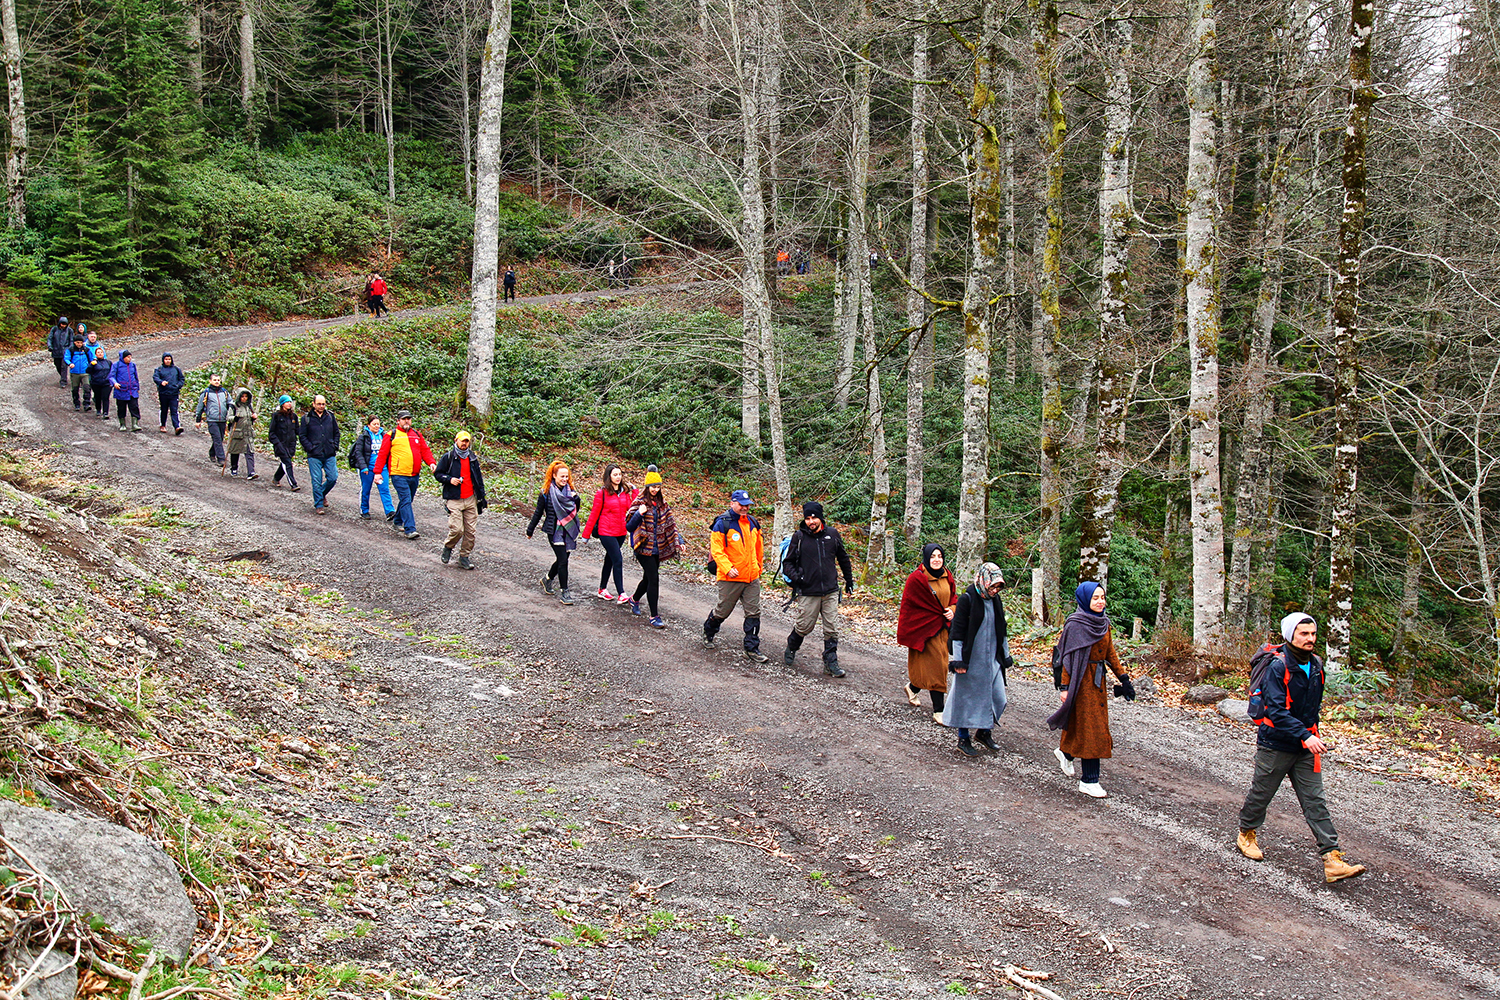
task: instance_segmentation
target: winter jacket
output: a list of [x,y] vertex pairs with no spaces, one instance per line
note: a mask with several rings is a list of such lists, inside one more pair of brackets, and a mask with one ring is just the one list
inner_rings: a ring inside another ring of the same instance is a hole
[[[762,573],[763,559],[763,542],[759,522],[750,514],[736,515],[732,509],[722,514],[712,523],[710,540],[712,555],[717,567],[717,579],[744,582],[757,581]],[[738,569],[738,574],[732,577],[728,574],[731,568]]]
[[809,596],[824,596],[839,592],[839,571],[842,570],[847,590],[853,591],[852,565],[837,530],[826,524],[819,532],[813,532],[804,522],[791,536],[786,556],[781,567],[782,574],[791,581],[791,586],[802,594]]
[[140,386],[137,368],[134,362],[123,361],[124,351],[121,357],[112,367],[110,376],[114,397],[118,399],[138,399]]
[[47,342],[49,351],[54,358],[62,358],[71,345],[72,337],[71,327],[55,325],[49,329]]
[[535,509],[526,531],[528,538],[532,536],[540,521],[544,535],[550,541],[557,532],[557,515],[554,510],[547,491],[543,490],[539,494]]
[[675,558],[685,547],[685,541],[676,527],[674,517],[668,505],[663,501],[660,505],[646,504],[642,512],[628,515],[626,527],[631,537],[631,546],[637,555],[662,559]]
[[333,412],[326,409],[320,417],[315,410],[309,410],[301,419],[298,431],[298,438],[305,455],[310,458],[326,459],[338,455],[340,440],[340,430]]
[[487,498],[482,475],[477,457],[471,457],[467,460],[459,458],[455,450],[451,449],[437,461],[434,476],[442,486],[442,493],[444,501],[462,499],[462,486],[452,484],[449,480],[454,477],[463,475],[463,465],[467,463],[467,471],[473,495],[476,499],[479,511],[483,512],[487,506]]
[[626,517],[637,496],[637,491],[625,491],[613,494],[601,488],[596,492],[582,536],[586,539],[596,533],[600,536],[618,538],[627,534]]
[[1262,687],[1267,713],[1258,726],[1258,745],[1284,752],[1307,752],[1303,742],[1317,733],[1325,680],[1323,661],[1313,653],[1306,665],[1306,671],[1288,658],[1284,661],[1274,661],[1267,667]]
[[[254,449],[253,445],[254,425],[256,418],[252,399],[242,404],[238,402],[231,403],[228,413],[228,432],[226,444],[228,454],[240,454],[253,453]],[[239,400],[240,392],[237,388],[234,399]]]
[[87,371],[91,385],[97,388],[102,387],[103,391],[107,391],[110,385],[112,368],[112,363],[105,357],[96,356],[87,367]]
[[174,364],[170,366],[165,365],[166,358],[172,355],[163,355],[163,365],[154,370],[152,379],[157,388],[158,395],[164,400],[168,400],[177,398],[185,384],[185,376],[181,369]]
[[950,630],[950,643],[960,654],[955,662],[960,662],[967,668],[969,654],[984,618],[982,602],[988,599],[991,603],[994,615],[997,659],[1003,677],[1014,662],[1008,651],[1008,628],[1003,603],[999,597],[989,598],[980,594],[977,588],[972,585],[958,599]]
[[269,438],[273,452],[279,457],[289,459],[295,457],[298,435],[298,419],[295,413],[278,407],[271,418],[269,428]]
[[383,278],[376,278],[371,281],[368,286],[370,295],[375,296],[384,296],[387,292],[387,285]]
[[92,353],[85,348],[74,348],[70,346],[64,357],[71,374],[86,374],[92,358]]
[[209,386],[204,389],[200,396],[200,401],[195,412],[195,422],[205,421],[217,423],[225,422],[228,418],[228,412],[231,399],[228,389],[222,386],[218,387]]
[[354,451],[355,468],[362,472],[370,472],[384,441],[389,435],[383,428],[379,435],[379,442],[367,425],[361,428],[356,440]]
[[378,475],[389,465],[391,475],[415,476],[420,474],[422,465],[435,466],[436,460],[423,436],[414,428],[404,432],[399,427],[386,433],[374,466],[374,472]]

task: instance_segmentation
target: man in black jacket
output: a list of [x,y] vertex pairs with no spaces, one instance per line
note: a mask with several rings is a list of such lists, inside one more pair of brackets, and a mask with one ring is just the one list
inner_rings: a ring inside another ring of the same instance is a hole
[[48,348],[58,374],[60,387],[68,387],[67,366],[64,358],[72,341],[72,332],[67,316],[59,316],[57,324],[48,329]]
[[475,568],[469,557],[475,545],[477,518],[488,507],[485,487],[476,454],[471,449],[472,439],[469,432],[461,430],[456,434],[454,446],[438,460],[433,475],[442,486],[443,499],[449,515],[449,533],[441,554],[442,563],[448,564],[455,547],[459,547],[459,567],[468,571]]
[[851,563],[837,530],[826,524],[822,506],[815,500],[803,504],[804,522],[791,536],[781,570],[783,576],[791,582],[796,610],[793,630],[788,637],[784,660],[788,666],[793,665],[796,652],[821,617],[824,637],[823,661],[825,673],[836,678],[846,676],[837,659],[838,634],[839,570],[844,576],[846,593],[852,594],[854,587]]
[[305,414],[299,425],[299,441],[307,458],[312,486],[314,509],[317,514],[326,514],[325,497],[338,481],[337,457],[340,443],[340,430],[335,417],[327,408],[326,399],[320,395],[314,397],[312,409]]
[[1313,651],[1318,629],[1312,617],[1296,611],[1282,619],[1281,632],[1286,643],[1266,668],[1262,686],[1267,714],[1260,720],[1252,784],[1241,809],[1237,847],[1246,857],[1258,861],[1265,857],[1256,840],[1268,807],[1284,778],[1289,778],[1325,864],[1325,881],[1331,883],[1359,875],[1367,869],[1362,865],[1349,865],[1343,858],[1324,794],[1320,755],[1328,749],[1317,733],[1324,685],[1323,662]]

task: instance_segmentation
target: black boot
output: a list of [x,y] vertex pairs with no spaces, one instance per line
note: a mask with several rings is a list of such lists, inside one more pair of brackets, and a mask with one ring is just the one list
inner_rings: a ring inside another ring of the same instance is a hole
[[784,661],[787,666],[793,666],[796,653],[800,648],[804,640],[803,636],[794,630],[788,636],[784,657]]
[[846,673],[839,665],[837,656],[838,644],[838,638],[825,638],[822,657],[825,674],[837,678],[844,677]]
[[971,740],[968,736],[960,736],[958,742],[958,748],[961,753],[967,757],[974,758],[981,755],[981,751],[975,748]]
[[766,663],[769,658],[759,652],[760,640],[759,632],[761,622],[758,616],[754,617],[746,616],[743,623],[744,637],[744,654],[747,659],[757,663]]
[[992,738],[992,731],[988,729],[979,729],[974,732],[974,739],[992,753],[998,753],[998,748]]
[[719,618],[710,612],[703,626],[703,644],[706,646],[713,646],[718,632],[723,623],[724,619]]

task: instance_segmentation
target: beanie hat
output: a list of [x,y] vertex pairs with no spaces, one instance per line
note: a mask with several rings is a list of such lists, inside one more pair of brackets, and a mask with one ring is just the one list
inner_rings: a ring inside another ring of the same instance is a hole
[[816,501],[807,501],[802,505],[803,519],[812,518],[824,519],[824,511],[822,505]]
[[1295,612],[1285,616],[1282,620],[1280,626],[1281,635],[1286,642],[1291,642],[1298,626],[1307,623],[1316,624],[1315,619],[1303,612]]
[[278,406],[283,405],[290,402],[293,402],[292,397],[284,394],[279,397],[278,402]]
[[660,474],[654,470],[648,472],[644,479],[644,485],[648,486],[661,484],[663,480]]

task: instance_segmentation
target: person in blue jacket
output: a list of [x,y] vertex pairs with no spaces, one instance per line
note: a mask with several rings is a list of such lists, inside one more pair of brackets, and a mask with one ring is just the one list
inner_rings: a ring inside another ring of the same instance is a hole
[[79,411],[91,408],[91,389],[88,376],[88,368],[91,358],[82,333],[77,333],[73,336],[70,348],[65,355],[74,410]]
[[132,360],[132,352],[127,349],[120,351],[119,359],[111,369],[111,386],[116,405],[120,431],[127,431],[127,412],[129,416],[129,431],[139,432],[139,394],[140,386],[137,368]]
[[181,369],[175,365],[172,354],[166,352],[162,357],[161,366],[153,371],[153,381],[157,387],[160,409],[160,433],[167,433],[167,422],[169,415],[176,435],[184,433],[180,421],[178,409],[180,394],[185,384],[185,376]]
[[100,346],[92,349],[92,358],[87,368],[90,387],[92,393],[95,412],[99,419],[105,420],[109,418],[108,407],[111,391],[111,374],[113,366],[104,347]]

